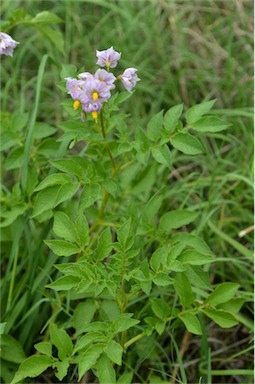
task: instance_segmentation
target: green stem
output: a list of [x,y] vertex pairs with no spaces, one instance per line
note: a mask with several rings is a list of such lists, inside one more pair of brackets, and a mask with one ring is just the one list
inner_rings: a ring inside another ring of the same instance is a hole
[[[105,142],[106,149],[112,165],[112,175],[115,176],[117,172],[115,162],[109,147],[108,143]],[[102,136],[103,136],[105,140],[106,136],[106,133],[104,121],[103,112],[103,107],[100,113],[100,119],[102,132]]]
[[11,306],[12,298],[13,291],[15,278],[16,274],[17,263],[18,257],[18,249],[16,249],[15,253],[13,266],[11,278],[9,291],[8,295],[7,304],[6,312],[7,310],[7,313]]
[[98,218],[102,218],[104,214],[105,208],[106,207],[109,196],[109,193],[108,192],[104,190],[103,193],[103,197],[101,205],[98,216]]
[[[12,269],[11,273],[9,290],[8,295],[7,301],[6,312],[11,308],[13,292],[14,288],[18,259],[19,251],[19,245],[21,236],[23,231],[23,227],[20,219],[18,219],[16,225],[15,227],[14,225],[15,233],[15,238],[13,242],[10,254],[10,264],[8,264],[6,276],[7,276],[9,271],[9,267],[10,267],[10,269],[12,264]],[[3,295],[3,291],[2,289],[2,293]]]
[[145,336],[147,335],[143,332],[139,334],[132,338],[124,344],[124,350],[125,350],[131,345]]

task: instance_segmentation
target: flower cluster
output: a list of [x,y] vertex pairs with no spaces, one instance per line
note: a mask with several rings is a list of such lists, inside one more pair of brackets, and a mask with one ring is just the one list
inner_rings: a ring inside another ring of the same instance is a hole
[[13,51],[17,44],[19,44],[19,42],[15,41],[11,36],[5,33],[1,32],[0,33],[0,55],[13,56]]
[[97,120],[98,112],[102,107],[103,103],[108,101],[111,96],[111,92],[115,87],[115,80],[120,79],[125,87],[130,93],[140,79],[139,79],[136,73],[137,69],[133,68],[129,68],[116,78],[109,70],[111,68],[115,68],[122,54],[117,52],[112,47],[103,51],[96,51],[97,60],[97,64],[108,69],[99,69],[93,74],[88,72],[84,72],[78,75],[78,79],[69,77],[65,79],[68,92],[74,101],[73,106],[75,110],[81,106],[83,111],[91,113],[93,118]]

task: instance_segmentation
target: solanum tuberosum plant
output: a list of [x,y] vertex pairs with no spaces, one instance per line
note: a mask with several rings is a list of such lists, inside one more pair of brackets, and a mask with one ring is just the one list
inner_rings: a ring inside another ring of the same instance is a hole
[[[96,52],[97,64],[101,67],[93,73],[82,70],[78,72],[73,65],[63,65],[61,74],[62,82],[59,86],[63,90],[67,89],[69,96],[62,104],[71,118],[59,124],[63,134],[56,140],[67,149],[61,157],[50,160],[51,169],[48,175],[36,185],[33,192],[31,220],[43,223],[52,219],[53,230],[45,241],[50,256],[57,255],[59,259],[55,266],[58,271],[57,278],[46,286],[54,304],[47,326],[48,332],[42,334],[42,340],[35,345],[36,353],[23,361],[11,383],[17,383],[28,377],[37,377],[47,370],[53,373],[61,382],[70,371],[74,381],[76,376],[79,383],[90,370],[90,381],[98,379],[100,383],[132,383],[132,368],[137,358],[137,346],[142,342],[150,347],[160,335],[167,335],[177,327],[186,327],[187,331],[196,335],[202,335],[201,319],[208,318],[224,328],[232,327],[238,323],[236,312],[240,307],[235,297],[239,285],[231,282],[220,284],[213,290],[209,278],[209,266],[217,259],[204,240],[195,234],[194,226],[200,215],[199,209],[172,207],[165,191],[171,187],[167,180],[167,175],[172,166],[173,157],[179,152],[192,156],[203,154],[203,145],[198,136],[211,132],[221,131],[229,126],[228,122],[209,114],[216,100],[206,101],[192,107],[185,112],[183,104],[172,107],[165,112],[161,111],[151,118],[146,129],[132,122],[132,109],[126,116],[121,109],[121,104],[131,96],[139,80],[136,68],[131,67],[119,72],[117,66],[122,55],[112,48]],[[154,189],[158,178],[164,181],[161,189]]]

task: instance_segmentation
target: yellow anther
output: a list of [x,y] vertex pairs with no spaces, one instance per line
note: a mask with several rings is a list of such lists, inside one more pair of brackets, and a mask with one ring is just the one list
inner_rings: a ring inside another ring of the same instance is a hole
[[92,115],[93,119],[97,119],[98,113],[96,111],[92,111]]
[[99,96],[98,92],[94,91],[92,94],[92,97],[94,101],[98,100]]
[[80,104],[81,104],[79,100],[75,100],[73,104],[73,109],[76,110],[79,108]]

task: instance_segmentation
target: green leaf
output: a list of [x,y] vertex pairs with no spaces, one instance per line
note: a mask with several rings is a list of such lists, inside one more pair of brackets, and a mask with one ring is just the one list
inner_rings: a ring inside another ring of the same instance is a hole
[[105,352],[112,362],[120,366],[122,365],[122,357],[123,349],[120,344],[113,340],[111,340],[106,346],[104,352],[105,350]]
[[148,124],[147,129],[147,134],[149,139],[154,142],[158,141],[160,139],[161,135],[160,131],[161,131],[163,124],[163,111],[161,111],[152,117]]
[[229,313],[223,310],[217,309],[205,309],[207,310],[203,310],[203,313],[221,327],[224,328],[230,328],[238,324],[239,323],[232,314]]
[[186,112],[185,116],[188,124],[191,124],[200,119],[200,117],[201,117],[210,111],[210,110],[213,106],[216,100],[212,100],[210,101],[203,102],[201,103],[193,106]]
[[147,277],[145,277],[144,273],[138,268],[133,269],[128,275],[128,278],[133,278],[139,281],[147,281]]
[[185,154],[192,155],[200,154],[203,153],[203,148],[200,141],[195,137],[187,133],[178,133],[171,138],[170,137],[170,141],[173,146],[173,147],[177,149]]
[[26,358],[26,356],[20,343],[12,336],[8,334],[2,334],[0,337],[0,358],[10,362],[18,364],[22,363]]
[[242,298],[235,298],[237,299],[232,299],[224,303],[223,303],[218,306],[218,309],[222,309],[229,312],[234,313],[238,313],[240,310],[242,306],[246,301],[246,299]]
[[85,352],[83,352],[79,359],[78,364],[78,370],[79,376],[78,381],[80,381],[84,374],[91,368],[95,365],[99,357],[102,353],[104,348],[104,344],[98,344],[90,346]]
[[219,118],[212,116],[209,116],[202,118],[199,120],[191,124],[192,128],[193,129],[200,132],[219,132],[228,128],[231,124]]
[[181,272],[186,271],[186,269],[181,262],[177,260],[173,260],[173,261],[168,262],[168,264],[167,264],[170,271],[177,272]]
[[159,229],[169,232],[172,229],[176,229],[189,224],[195,220],[197,218],[198,214],[194,212],[186,210],[178,209],[180,210],[174,210],[166,213],[160,218]]
[[170,315],[171,311],[170,305],[166,303],[161,297],[161,299],[155,298],[157,299],[151,299],[150,301],[152,310],[156,316],[162,320],[166,321],[167,317]]
[[36,196],[34,203],[34,208],[33,213],[31,217],[33,218],[37,216],[50,209],[52,209],[64,201],[70,198],[76,193],[79,188],[79,184],[74,182],[70,183],[66,183],[62,185],[57,185],[41,190]]
[[31,217],[33,218],[54,207],[55,203],[55,199],[60,187],[59,185],[51,187],[45,189],[45,190],[40,191],[37,195],[34,202],[33,213]]
[[31,22],[36,23],[48,23],[46,24],[53,23],[59,23],[64,21],[55,14],[55,13],[48,11],[43,11],[39,13],[31,20]]
[[186,265],[186,271],[185,273],[189,280],[192,285],[199,288],[206,290],[211,289],[208,271],[205,271],[200,268],[202,267],[196,266]]
[[25,206],[13,206],[11,210],[7,210],[1,213],[1,219],[0,228],[6,227],[13,223],[17,218],[19,216],[23,214],[27,209],[27,207]]
[[166,167],[171,167],[172,163],[172,160],[170,150],[166,143],[164,145],[157,147],[152,147],[152,154],[155,160],[159,163],[168,166]]
[[116,374],[109,357],[104,354],[102,354],[98,360],[97,365],[97,372],[99,379],[100,384],[112,384],[116,383]]
[[110,178],[108,178],[104,180],[102,184],[103,188],[115,198],[117,198],[116,197],[118,190],[118,183],[114,180]]
[[62,381],[63,378],[67,375],[69,366],[70,365],[68,359],[64,359],[63,361],[56,361],[54,364],[54,365],[57,369],[57,373],[55,373],[55,377],[56,376],[58,380]]
[[38,376],[53,364],[50,357],[45,355],[34,355],[29,357],[21,364],[12,381],[10,384],[14,384],[19,383],[26,378],[29,377],[33,378]]
[[77,340],[75,347],[73,351],[73,355],[75,354],[82,349],[89,346],[90,344],[97,343],[105,342],[106,338],[103,334],[102,332],[89,332],[81,337],[81,338]]
[[119,384],[131,384],[133,376],[133,373],[131,372],[124,372],[119,378],[117,382]]
[[212,255],[204,254],[200,253],[194,250],[188,250],[184,252],[178,257],[178,260],[183,264],[198,265],[202,265],[210,263],[214,261],[216,261],[210,256]]
[[61,256],[70,256],[76,254],[80,252],[80,248],[74,244],[70,243],[66,241],[60,240],[44,240],[44,242],[56,255]]
[[120,92],[116,97],[114,103],[116,105],[118,105],[122,103],[128,99],[132,94],[133,93],[122,91],[124,92]]
[[226,282],[217,286],[217,288],[209,295],[205,301],[205,305],[206,304],[213,306],[216,306],[232,299],[235,295],[240,285],[236,283]]
[[61,360],[66,359],[64,358],[72,355],[73,347],[71,338],[69,336],[65,330],[58,328],[57,324],[51,323],[50,326],[50,337],[52,344],[56,346],[58,350],[58,355]]
[[77,336],[78,335],[84,332],[84,330],[86,327],[92,320],[96,311],[97,307],[94,300],[90,299],[88,299],[84,302],[82,302],[78,304],[74,311],[73,318],[73,325],[76,331]]
[[146,204],[142,212],[142,214],[143,220],[151,222],[155,217],[157,214],[161,206],[163,199],[163,197],[157,193],[146,203]]
[[34,191],[35,186],[38,184],[38,171],[37,167],[33,164],[31,164],[29,170],[27,177],[26,190],[28,196],[31,197]]
[[145,152],[149,149],[150,145],[150,142],[144,130],[138,126],[136,126],[135,133],[135,139],[133,143],[134,148],[138,151],[136,152]]
[[77,73],[77,69],[75,65],[69,64],[62,64],[61,67],[60,77],[64,80],[65,78],[69,77],[73,78],[76,77]]
[[186,232],[178,232],[180,233],[176,233],[173,237],[173,241],[178,242],[184,245],[186,245],[193,248],[197,251],[201,253],[211,254],[213,257],[213,254],[209,247],[204,240],[197,236]]
[[118,241],[121,245],[124,250],[127,250],[131,248],[134,242],[134,225],[132,220],[131,218],[123,224],[118,230],[117,233],[117,237]]
[[9,153],[7,158],[5,162],[5,166],[6,170],[10,170],[19,168],[22,166],[24,157],[24,147],[17,147],[19,148],[15,148]]
[[101,197],[101,188],[99,184],[96,183],[94,184],[85,185],[81,194],[80,199],[80,204],[82,209],[88,208],[89,207],[93,205],[95,201]]
[[59,211],[54,213],[54,219],[53,230],[57,236],[64,238],[67,241],[73,242],[77,242],[77,235],[74,223],[72,222],[68,216],[64,213]]
[[52,356],[52,345],[48,342],[40,342],[34,345],[34,346],[37,351],[43,354],[50,356]]
[[152,286],[152,282],[149,280],[147,281],[140,281],[139,284],[143,292],[147,295],[149,295],[151,291]]
[[112,236],[110,228],[108,227],[102,232],[98,240],[97,248],[96,248],[94,256],[96,260],[103,260],[109,255],[112,250],[113,247]]
[[[186,245],[180,242],[170,248],[167,258],[167,266],[169,266],[172,262],[176,260],[178,256],[182,253]],[[173,235],[172,240],[174,237]]]
[[111,321],[111,322],[115,320],[119,317],[120,313],[120,309],[118,305],[115,300],[103,300],[102,302],[101,300],[100,311],[100,317],[105,321]]
[[160,320],[158,320],[155,325],[155,329],[159,335],[163,334],[166,325],[164,321]]
[[164,270],[166,265],[166,259],[168,254],[170,250],[168,244],[157,249],[153,253],[150,260],[150,265],[152,269],[156,272],[157,271]]
[[174,283],[174,287],[176,292],[179,297],[181,305],[185,308],[186,307],[187,307],[193,302],[194,296],[192,292],[192,288],[190,283],[188,279],[184,273],[180,272],[176,274]]
[[167,273],[159,272],[155,274],[152,279],[153,283],[158,286],[167,286],[173,283],[173,280],[169,277]]
[[194,314],[190,313],[182,313],[177,316],[180,318],[181,322],[182,321],[189,332],[197,335],[201,335],[202,333],[202,331],[200,323],[198,319]]
[[35,126],[33,138],[36,139],[40,139],[45,138],[52,135],[56,133],[56,128],[55,128],[44,122],[35,122]]
[[13,116],[12,127],[15,132],[20,131],[27,125],[29,117],[29,113],[23,113],[17,112],[12,115]]
[[49,26],[40,24],[41,23],[36,23],[38,24],[34,24],[38,27],[37,28],[41,33],[43,35],[48,39],[57,50],[64,54],[65,53],[64,44],[65,43],[64,40],[62,32],[60,30],[54,29]]
[[35,189],[34,192],[37,192],[49,187],[51,187],[57,185],[62,185],[66,183],[71,183],[73,182],[71,177],[68,175],[61,173],[55,173],[48,176],[41,182],[39,184]]
[[61,203],[69,199],[76,193],[80,186],[79,183],[75,182],[71,182],[73,183],[66,183],[60,186],[59,190],[58,190],[54,204],[54,208],[55,207]]
[[8,149],[17,144],[18,144],[18,139],[16,135],[12,132],[1,132],[0,135],[0,150],[3,151],[7,150]]
[[50,162],[54,167],[63,172],[69,173],[78,177],[78,178],[82,178],[83,173],[83,169],[81,165],[79,163],[72,159],[63,158],[63,159],[54,160]]
[[139,323],[141,322],[138,320],[133,319],[127,314],[124,315],[122,315],[117,319],[113,322],[110,328],[110,332],[115,333],[123,332],[124,331],[132,327],[133,327]]
[[59,149],[59,145],[56,140],[56,138],[48,137],[40,142],[38,145],[37,150],[37,155],[41,156],[42,155],[47,158],[50,157],[54,157]]
[[164,128],[170,133],[174,132],[175,129],[177,125],[178,121],[181,116],[183,109],[183,104],[179,104],[171,108],[165,113],[164,118]]
[[7,323],[8,322],[3,322],[1,323],[0,324],[0,337],[3,333],[4,334]]
[[76,230],[78,237],[78,243],[83,247],[85,247],[87,245],[88,245],[90,238],[89,232],[89,228],[87,220],[85,216],[81,210],[78,214],[77,219],[75,225]]
[[78,276],[68,275],[70,276],[63,276],[58,279],[55,281],[47,285],[46,287],[52,289],[56,291],[69,291],[70,289],[75,287],[79,285],[80,283],[80,277]]
[[152,384],[167,384],[167,381],[163,380],[165,379],[162,379],[160,375],[158,375],[152,374],[154,375],[150,375],[150,381],[147,383]]

